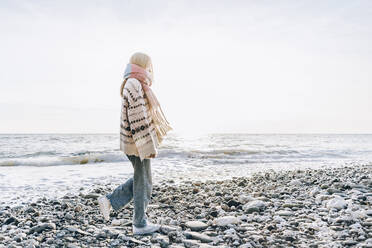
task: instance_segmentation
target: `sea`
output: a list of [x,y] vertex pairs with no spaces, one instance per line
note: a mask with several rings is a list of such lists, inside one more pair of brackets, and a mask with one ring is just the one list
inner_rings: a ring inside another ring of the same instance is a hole
[[[247,176],[259,171],[327,168],[372,163],[372,134],[247,134],[243,133],[225,134],[201,134],[189,135],[170,132],[161,145],[158,156],[151,160],[151,165],[154,184],[167,182],[175,184],[186,181],[222,180],[243,176]],[[124,182],[133,175],[133,167],[123,152],[119,151],[119,134],[0,134],[0,205],[17,205],[27,203],[42,197],[54,198],[81,192],[88,192],[92,188],[101,185],[110,185],[114,188]]]

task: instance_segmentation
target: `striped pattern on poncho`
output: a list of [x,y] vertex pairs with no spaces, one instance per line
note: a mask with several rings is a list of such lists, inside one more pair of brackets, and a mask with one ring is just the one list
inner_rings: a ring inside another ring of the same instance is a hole
[[158,152],[157,149],[159,145],[155,128],[150,112],[148,100],[145,96],[140,82],[134,78],[129,78],[127,81],[123,90],[123,94],[121,112],[120,137],[120,150],[129,155],[136,155],[142,160],[149,157],[153,153],[156,157]]

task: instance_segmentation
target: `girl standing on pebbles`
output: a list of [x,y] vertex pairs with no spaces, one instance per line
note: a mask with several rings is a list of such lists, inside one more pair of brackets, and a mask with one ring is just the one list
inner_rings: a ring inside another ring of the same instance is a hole
[[167,132],[172,129],[165,117],[158,101],[151,88],[153,81],[153,65],[150,57],[143,53],[136,53],[131,56],[130,61],[125,70],[124,75],[124,79],[120,91],[122,100],[121,111],[120,140],[120,150],[124,152],[132,164],[134,171],[134,175],[123,184],[119,186],[111,193],[98,198],[100,210],[106,220],[109,220],[109,216],[111,208],[118,211],[134,199],[134,213],[132,221],[133,235],[152,233],[159,230],[160,225],[152,223],[148,220],[146,213],[147,207],[152,195],[152,180],[150,159],[156,157],[158,153],[157,149]]

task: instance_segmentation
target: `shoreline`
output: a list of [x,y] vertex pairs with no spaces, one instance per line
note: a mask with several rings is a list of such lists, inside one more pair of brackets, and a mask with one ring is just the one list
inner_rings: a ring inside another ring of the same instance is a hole
[[[98,185],[107,185],[109,184],[117,186],[133,175],[133,168],[129,161],[121,163],[106,163],[75,165],[41,166],[32,166],[0,167],[0,191],[2,191],[2,196],[0,199],[0,205],[16,206],[21,205],[27,205],[39,198],[45,197],[49,199],[57,199],[62,197],[67,194],[74,194],[85,193]],[[293,163],[253,164],[248,163],[242,164],[216,164],[210,165],[200,164],[200,166],[189,165],[187,161],[183,161],[182,164],[175,164],[159,160],[154,160],[152,164],[153,184],[158,184],[169,179],[174,180],[176,184],[181,184],[185,181],[199,181],[204,182],[211,179],[216,180],[228,180],[234,177],[249,177],[253,174],[259,172],[287,171],[301,169],[318,169],[333,168],[363,165],[370,162],[353,161],[355,162],[325,163],[319,163],[291,164]]]
[[163,225],[161,231],[148,236],[133,236],[131,228],[132,202],[118,212],[112,211],[110,222],[105,222],[99,211],[96,199],[99,195],[107,193],[114,189],[114,185],[106,184],[98,185],[86,193],[69,194],[56,199],[40,198],[32,203],[16,207],[0,206],[0,247],[127,247],[245,247],[372,247],[372,164],[320,169],[301,169],[276,171],[270,170],[255,172],[250,177],[235,177],[223,180],[214,180],[208,179],[204,181],[185,180],[176,183],[172,178],[154,183],[153,194],[147,214],[152,221]]

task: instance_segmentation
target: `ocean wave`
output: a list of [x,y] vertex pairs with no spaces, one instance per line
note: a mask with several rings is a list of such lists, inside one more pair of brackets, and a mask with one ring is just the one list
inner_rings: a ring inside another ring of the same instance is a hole
[[[271,148],[265,149],[249,149],[235,148],[200,150],[202,149],[184,149],[168,146],[166,148],[162,147],[159,151],[158,158],[165,160],[177,160],[182,162],[182,160],[200,160],[204,162],[208,161],[208,163],[221,164],[227,163],[231,164],[244,163],[263,163],[268,162],[273,163],[287,161],[315,161],[318,159],[334,158],[339,159],[345,158],[345,155],[338,150],[331,149],[314,151],[312,150],[297,150],[280,147],[276,149]],[[46,151],[42,151],[24,154],[17,157],[0,158],[0,166],[44,166],[69,165],[107,163],[123,162],[128,161],[125,155],[118,149],[103,149],[99,151],[82,150],[71,152],[67,154],[58,153],[54,150]]]
[[72,156],[38,156],[23,158],[0,159],[0,166],[48,166],[63,165],[86,164],[93,164],[107,162],[105,163],[117,162],[121,162],[126,161],[125,157],[122,153],[115,154],[117,153],[95,154],[91,153],[89,154],[80,155]]
[[300,152],[295,150],[257,150],[249,149],[251,150],[245,149],[222,149],[200,150],[195,149],[191,150],[181,150],[165,149],[160,150],[160,156],[163,157],[176,156],[192,158],[217,158],[222,157],[220,158],[233,157],[242,157],[262,155],[291,155],[300,154]]
[[20,158],[28,158],[32,157],[45,156],[55,156],[59,154],[55,151],[40,151],[38,152],[30,153],[20,156]]

